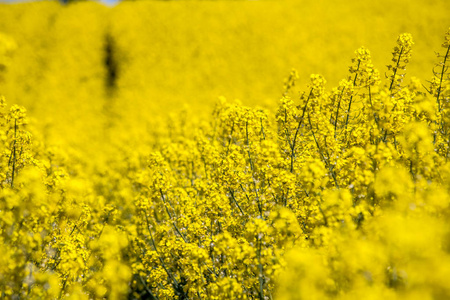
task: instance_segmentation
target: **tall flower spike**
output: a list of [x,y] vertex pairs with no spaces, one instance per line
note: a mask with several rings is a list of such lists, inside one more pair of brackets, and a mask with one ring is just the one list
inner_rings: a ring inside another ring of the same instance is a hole
[[355,63],[349,69],[351,74],[354,74],[353,83],[355,87],[361,86],[362,87],[366,87],[370,85],[373,85],[379,81],[379,73],[377,69],[375,69],[372,63],[370,51],[366,47],[361,47],[355,51],[356,57],[352,59],[352,63]]
[[394,87],[400,87],[404,77],[405,73],[401,72],[406,70],[406,66],[409,61],[411,57],[412,51],[412,45],[414,44],[411,33],[404,33],[399,36],[397,40],[397,44],[394,48],[392,62],[395,64],[387,66],[390,71],[392,69],[393,74],[388,77],[392,80],[388,89],[392,92]]
[[443,109],[446,103],[443,100],[445,99],[445,95],[442,100],[442,91],[446,81],[448,82],[448,78],[449,77],[445,78],[445,74],[446,74],[448,70],[448,66],[446,66],[448,60],[450,55],[450,27],[446,33],[444,38],[444,42],[441,46],[446,49],[445,55],[438,54],[438,58],[444,58],[437,64],[433,70],[434,77],[431,83],[431,87],[430,91],[436,98],[439,113]]

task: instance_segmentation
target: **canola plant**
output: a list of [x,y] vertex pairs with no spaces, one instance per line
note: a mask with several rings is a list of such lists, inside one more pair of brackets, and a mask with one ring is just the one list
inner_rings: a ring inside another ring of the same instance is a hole
[[[396,40],[384,41],[393,49],[387,69],[380,70],[367,47],[356,48],[345,78],[335,88],[327,89],[325,76],[312,74],[307,85],[301,83],[301,73],[293,69],[281,88],[272,83],[280,99],[276,105],[219,98],[209,115],[199,111],[208,95],[191,93],[201,82],[214,91],[213,70],[191,71],[192,77],[182,78],[193,52],[174,62],[164,60],[176,56],[178,46],[187,44],[184,36],[171,36],[177,43],[165,43],[164,28],[157,32],[160,47],[176,54],[158,58],[161,52],[146,53],[142,43],[126,29],[166,23],[160,20],[189,13],[188,9],[201,7],[195,2],[168,5],[160,3],[126,3],[110,10],[96,3],[76,4],[63,8],[53,1],[1,7],[0,13],[24,27],[20,30],[1,23],[7,33],[0,35],[0,80],[7,96],[0,99],[0,185],[0,290],[2,299],[378,299],[447,299],[450,295],[448,279],[450,275],[450,88],[450,27],[437,45],[426,45],[430,52],[442,45],[437,57],[416,78],[410,69],[418,42],[411,33],[400,34]],[[201,15],[219,7],[226,11],[251,5],[245,2],[213,2],[193,14]],[[138,58],[148,55],[140,64],[174,71],[180,78],[144,74],[146,69],[137,70]],[[107,17],[122,15],[136,23],[107,24]],[[145,13],[139,18],[140,8],[165,6],[150,18]],[[202,62],[215,57],[207,46],[197,50]],[[90,26],[77,22],[77,16],[86,10]],[[86,40],[83,51],[75,50],[78,38]],[[281,4],[256,4],[258,8],[269,7],[281,9]],[[198,37],[206,38],[209,27],[201,27]],[[247,75],[262,80],[264,75],[255,70]],[[172,98],[164,105],[154,99],[158,96]],[[89,59],[73,60],[81,53],[89,53]],[[144,87],[146,78],[159,86]],[[164,90],[181,87],[166,97]],[[180,111],[172,108],[189,102]],[[88,35],[75,38],[80,31]],[[192,86],[181,84],[190,79]]]

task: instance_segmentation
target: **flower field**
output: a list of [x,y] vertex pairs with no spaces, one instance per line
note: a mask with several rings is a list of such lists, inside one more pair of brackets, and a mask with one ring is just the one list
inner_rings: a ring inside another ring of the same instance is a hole
[[450,298],[450,30],[448,22],[450,7],[445,1],[397,1],[387,11],[387,0],[371,4],[348,1],[304,3],[300,1],[217,1],[123,2],[112,9],[93,2],[78,2],[65,6],[50,1],[0,5],[0,298],[5,299],[446,299]]

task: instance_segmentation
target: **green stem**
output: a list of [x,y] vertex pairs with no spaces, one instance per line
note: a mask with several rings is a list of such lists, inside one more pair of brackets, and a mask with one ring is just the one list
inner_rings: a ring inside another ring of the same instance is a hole
[[235,197],[234,193],[231,189],[230,187],[229,190],[230,194],[232,198],[232,199],[238,208],[242,215],[246,215],[245,214],[237,201]]
[[[329,170],[330,174],[331,174],[337,188],[340,188],[336,178],[336,176],[333,170],[332,169],[331,165],[325,157],[321,148],[317,140],[314,132],[309,114],[308,115],[308,120],[315,143],[321,156],[323,161]],[[328,156],[329,158],[329,155]]]
[[291,150],[291,157],[290,172],[293,173],[293,168],[295,157],[295,150],[296,142],[300,128],[302,124],[306,111],[308,103],[312,95],[313,88],[311,90],[306,101],[305,106],[304,104],[302,115],[299,121],[293,140]]
[[398,68],[399,68],[400,61],[403,51],[403,47],[402,47],[399,54],[396,65],[394,69],[394,73],[392,79],[389,89],[391,92],[392,90],[393,84],[394,84]]
[[235,124],[233,120],[231,131],[230,133],[230,137],[226,152],[226,156],[228,156],[229,151],[232,140],[232,135],[234,132],[234,128]]
[[340,105],[342,97],[345,87],[342,87],[341,93],[338,99],[338,104],[335,118],[334,135],[335,139],[337,134],[337,132],[336,134],[337,130],[338,116],[340,107]]
[[258,251],[257,249],[258,258],[259,282],[259,298],[262,300],[264,299],[264,292],[263,287],[264,283],[263,272],[263,267],[261,261],[261,241],[259,237],[257,237],[258,245]]
[[447,49],[446,55],[445,55],[444,59],[440,76],[439,86],[437,91],[438,91],[437,97],[438,107],[438,108],[439,113],[441,110],[439,97],[440,97],[441,90],[443,79],[443,78],[445,71],[445,66],[448,56],[449,56],[450,46]]
[[[352,101],[353,99],[353,94],[352,94],[349,101],[349,105],[347,110],[347,114],[345,126],[345,128],[346,130],[348,125],[350,113]],[[358,76],[358,72],[360,67],[361,61],[358,61],[357,69],[355,73],[356,73],[353,82],[353,87],[355,87],[357,78]]]
[[160,191],[161,198],[163,202],[170,220],[172,221],[172,224],[175,230],[181,237],[185,243],[187,243],[187,239],[185,237],[181,232],[177,226],[174,219],[173,219],[171,214],[167,206],[166,202],[164,198],[164,195],[161,188]]
[[17,119],[15,119],[14,128],[14,135],[13,152],[12,170],[11,184],[11,188],[13,188],[14,179],[15,175],[16,161],[16,150],[17,132]]
[[[155,250],[157,253],[162,266],[169,278],[171,278],[173,282],[174,286],[176,290],[179,290],[179,284],[175,277],[168,269],[166,266],[164,261],[157,247],[150,228],[150,225],[147,214],[144,212],[146,219],[148,232],[149,232],[151,240]],[[189,299],[187,295],[183,292],[183,293],[185,297],[184,299]]]

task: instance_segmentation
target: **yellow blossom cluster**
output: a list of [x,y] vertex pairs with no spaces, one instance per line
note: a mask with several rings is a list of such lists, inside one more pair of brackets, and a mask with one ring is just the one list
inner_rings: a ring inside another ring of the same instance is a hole
[[[450,299],[448,280],[450,273],[450,80],[450,29],[439,44],[441,26],[448,26],[448,2],[441,0],[424,2],[406,1],[281,1],[151,1],[123,2],[112,9],[90,1],[74,2],[66,7],[54,1],[0,5],[0,94],[0,134],[0,299],[381,299]],[[231,101],[221,97],[208,115],[210,101],[220,95],[244,99]],[[282,86],[280,78],[292,66],[302,67],[292,71]],[[431,56],[440,43],[442,47],[433,67]],[[406,27],[411,33],[400,34],[396,42],[391,38]],[[356,42],[365,44],[350,58]],[[375,67],[390,60],[387,70]]]
[[117,142],[114,154],[104,164],[94,163],[95,156],[83,156],[69,146],[48,145],[30,125],[25,108],[18,105],[8,107],[4,98],[0,99],[1,170],[0,175],[0,289],[2,298],[59,299],[291,299],[381,299],[449,298],[450,242],[450,107],[449,30],[429,84],[412,77],[408,82],[404,76],[413,52],[413,42],[411,34],[401,34],[393,50],[392,64],[383,79],[373,63],[368,48],[357,48],[346,78],[330,91],[325,88],[326,80],[322,75],[313,74],[305,92],[296,92],[298,74],[295,70],[287,77],[277,110],[246,106],[239,101],[219,100],[209,118],[201,121],[189,119],[186,115],[174,115],[165,131],[154,131],[153,143],[136,148]]
[[6,79],[0,82],[1,92],[9,101],[26,107],[32,118],[39,118],[38,127],[44,139],[53,143],[75,145],[97,156],[110,150],[103,146],[103,136],[111,128],[122,133],[112,135],[114,140],[132,137],[137,139],[161,128],[160,123],[166,120],[166,112],[179,112],[187,105],[198,118],[208,118],[210,107],[219,96],[241,99],[245,105],[276,109],[277,99],[283,91],[281,82],[287,71],[294,67],[298,69],[297,87],[305,89],[310,73],[320,73],[326,78],[329,86],[336,86],[346,75],[348,61],[352,58],[352,52],[362,44],[373,52],[373,63],[378,66],[384,66],[391,58],[389,41],[407,29],[419,42],[414,45],[415,58],[408,67],[410,74],[425,74],[434,60],[434,53],[428,48],[441,42],[441,33],[448,25],[448,1],[384,0],[366,2],[357,0],[309,1],[288,0],[276,1],[122,1],[110,8],[94,1],[72,1],[66,6],[54,0],[20,3],[0,3],[0,32],[14,40],[15,55],[8,55],[9,70],[1,75]]

